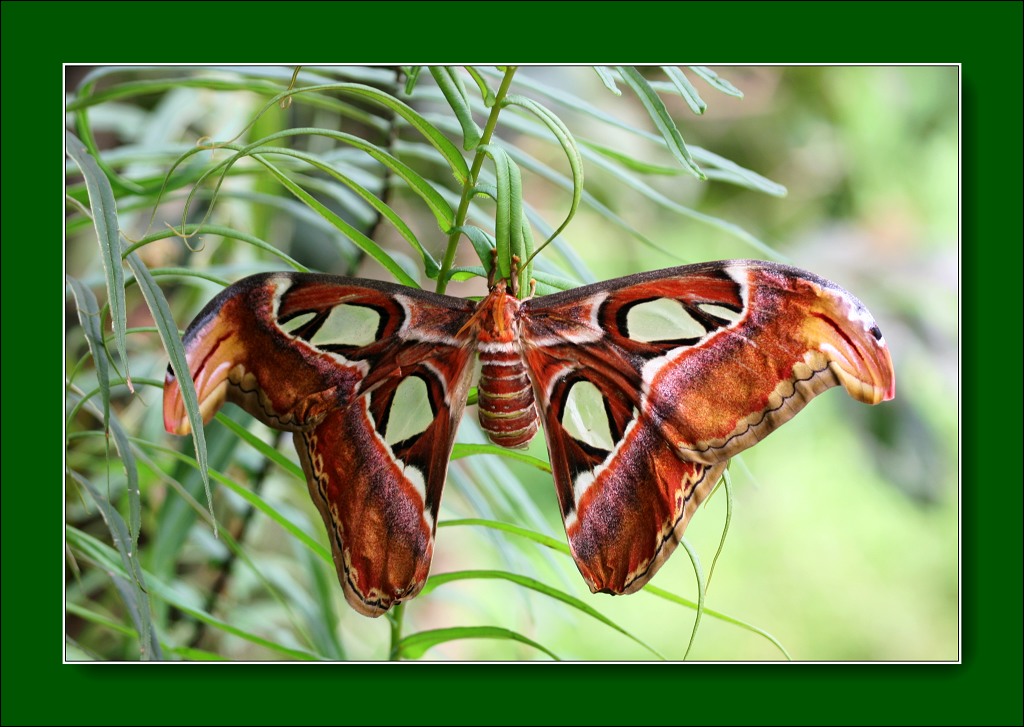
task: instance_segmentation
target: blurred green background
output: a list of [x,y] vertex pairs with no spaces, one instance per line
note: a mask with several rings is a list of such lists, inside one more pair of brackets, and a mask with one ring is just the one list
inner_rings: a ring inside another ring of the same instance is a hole
[[[952,67],[715,67],[744,94],[742,100],[706,91],[707,113],[696,117],[679,98],[666,98],[687,144],[707,149],[787,187],[784,198],[680,175],[647,175],[652,194],[639,191],[592,164],[586,167],[586,191],[662,248],[655,251],[608,223],[608,216],[584,206],[564,236],[597,279],[700,260],[773,256],[838,282],[869,306],[884,334],[896,366],[897,398],[875,408],[864,407],[837,391],[828,393],[732,465],[734,507],[728,537],[708,591],[706,606],[769,631],[798,660],[955,660],[959,658],[958,68]],[[332,576],[299,552],[274,524],[256,518],[246,539],[249,554],[296,602],[284,608],[246,570],[235,570],[217,610],[219,617],[289,644],[296,640],[293,610],[321,608],[316,624],[334,630],[345,658],[378,659],[387,655],[388,623],[360,618],[344,605]],[[526,634],[566,659],[650,659],[652,654],[629,639],[546,598],[504,582],[468,581],[446,585],[411,602],[405,614],[407,632],[463,624],[497,624]],[[571,561],[520,549],[484,530],[439,528],[432,572],[500,566],[532,575],[581,598],[670,659],[683,658],[694,613],[643,593],[627,597],[590,596]],[[471,458],[453,463],[440,519],[476,515],[482,498],[508,498],[504,510],[564,540],[549,474],[494,458]],[[165,106],[193,109],[151,141],[153,146],[194,139],[200,129],[224,139],[243,127],[263,99],[182,89],[137,103],[96,107],[92,120],[115,152],[140,118]],[[217,212],[282,244],[303,263],[341,273],[345,248],[330,247],[286,215],[226,198]],[[637,126],[651,126],[635,98],[614,98],[594,73],[583,67],[527,67],[521,75],[569,92]],[[715,660],[778,659],[781,652],[755,634],[705,616],[689,658]],[[202,261],[231,278],[274,263],[220,243],[188,256],[177,239],[148,247],[149,265]],[[171,571],[180,587],[201,602],[223,547],[196,525]],[[638,158],[666,165],[664,150],[613,131],[586,114],[559,107],[557,90],[546,100],[578,137],[599,138]],[[262,494],[322,541],[322,527],[303,486],[272,467],[262,480]],[[725,493],[720,490],[692,520],[686,534],[708,571],[725,521]],[[538,652],[515,643],[473,640],[448,642],[427,652],[434,659],[537,659]],[[159,389],[116,401],[121,416],[145,437],[179,446],[161,433]],[[116,659],[132,650],[102,630],[73,620],[68,629],[83,652]],[[552,222],[564,215],[568,196],[542,179],[524,174],[525,199]],[[692,564],[681,548],[655,578],[654,585],[694,599]],[[231,659],[274,659],[274,655],[235,637],[207,634],[201,646]],[[68,274],[98,281],[96,244],[75,239],[67,247]],[[261,470],[263,458],[242,449],[226,457],[240,482]],[[508,132],[506,139],[557,168],[559,149]],[[413,206],[393,201],[424,241],[440,244],[439,235]],[[210,284],[175,307],[180,327],[220,288]],[[145,491],[154,528],[170,495],[156,478]],[[157,351],[132,373],[160,378],[166,361]],[[171,610],[167,631],[189,642],[189,625]],[[94,593],[95,583],[69,580],[70,599]],[[236,498],[220,493],[217,513],[242,511]],[[75,501],[69,507],[69,521],[96,525]],[[697,219],[688,210],[739,226],[746,235]],[[80,462],[98,453],[71,448],[68,461]],[[380,268],[362,261],[359,274],[382,277]],[[471,295],[480,287],[453,285],[448,294]],[[69,357],[80,354],[80,339],[70,330]],[[256,180],[256,192],[281,192]],[[529,451],[545,457],[540,438]],[[675,203],[657,205],[657,193]],[[475,435],[464,426],[462,442]]]

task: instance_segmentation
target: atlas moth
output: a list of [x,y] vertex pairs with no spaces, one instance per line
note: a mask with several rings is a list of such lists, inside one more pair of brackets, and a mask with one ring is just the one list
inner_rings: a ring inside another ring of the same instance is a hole
[[[592,591],[626,595],[643,587],[672,553],[695,509],[714,487],[732,458],[793,417],[812,397],[841,384],[854,399],[873,405],[895,396],[891,357],[878,327],[862,302],[836,284],[795,267],[754,260],[726,260],[652,271],[520,301],[511,285],[500,281],[478,302],[385,282],[320,274],[284,272],[248,276],[216,295],[189,326],[183,341],[204,423],[228,400],[270,427],[292,433],[311,496],[325,523],[340,584],[353,609],[376,617],[420,592],[429,573],[439,507],[451,452],[479,355],[478,409],[480,425],[494,444],[522,447],[544,429],[557,497],[575,564]],[[167,431],[184,436],[191,431],[177,377],[169,366],[164,387],[164,420]]]

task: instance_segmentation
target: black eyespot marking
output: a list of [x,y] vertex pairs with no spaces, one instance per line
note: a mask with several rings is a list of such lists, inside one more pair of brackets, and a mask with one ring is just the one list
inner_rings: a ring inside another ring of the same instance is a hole
[[873,325],[869,331],[874,337],[878,341],[882,340],[882,333],[877,325]]
[[168,380],[175,380],[176,377],[170,363],[169,363],[167,367],[166,376]]

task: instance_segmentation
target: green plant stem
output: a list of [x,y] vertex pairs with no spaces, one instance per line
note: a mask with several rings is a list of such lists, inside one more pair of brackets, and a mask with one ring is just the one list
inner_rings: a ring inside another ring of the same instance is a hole
[[400,661],[399,644],[402,638],[402,628],[405,606],[404,602],[396,605],[388,616],[391,628],[390,633],[389,661]]
[[497,124],[497,120],[502,108],[502,101],[507,95],[517,66],[510,66],[505,69],[505,73],[498,90],[475,153],[469,176],[464,186],[452,230],[449,235],[446,251],[440,267],[436,289],[437,293],[441,294],[445,292],[461,234],[461,226],[465,223],[480,171],[487,156],[485,150],[490,141]]

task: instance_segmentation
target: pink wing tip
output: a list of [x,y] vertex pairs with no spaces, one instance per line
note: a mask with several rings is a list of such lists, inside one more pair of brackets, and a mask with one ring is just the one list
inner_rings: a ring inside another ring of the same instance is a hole
[[186,414],[179,384],[172,370],[168,367],[165,379],[163,401],[163,414],[165,430],[169,433],[181,436],[191,434],[191,426]]
[[887,386],[884,386],[884,392],[880,401],[885,401],[892,400],[895,396],[896,389],[895,376],[895,372],[890,351],[883,341],[882,346],[884,354],[884,360],[882,368],[882,372],[885,376],[884,381]]
[[891,400],[895,398],[896,387],[894,374],[890,379],[888,388],[885,393],[883,397],[883,401]]

